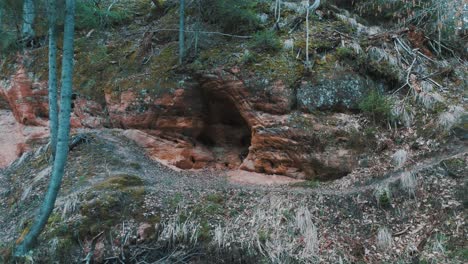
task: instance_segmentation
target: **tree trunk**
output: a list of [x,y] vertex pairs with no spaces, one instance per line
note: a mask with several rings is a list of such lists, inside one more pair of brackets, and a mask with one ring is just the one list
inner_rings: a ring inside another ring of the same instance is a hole
[[33,27],[33,25],[35,17],[35,10],[34,1],[32,0],[24,0],[23,5],[23,20],[22,33],[22,37],[25,39],[30,39],[34,38],[35,34]]
[[4,2],[0,1],[0,34],[1,32],[3,36],[3,3]]
[[37,238],[46,224],[48,219],[54,208],[55,202],[60,188],[63,175],[68,154],[68,146],[70,126],[71,101],[72,89],[73,62],[74,44],[74,22],[75,0],[66,0],[64,28],[64,36],[61,80],[62,84],[60,106],[59,122],[56,155],[53,166],[52,174],[47,192],[39,213],[32,226],[29,232],[21,243],[17,248],[15,252],[15,256],[24,256],[33,246]]
[[307,6],[306,15],[306,66],[309,67],[309,6]]
[[180,0],[180,8],[179,27],[179,64],[182,64],[184,56],[185,50],[185,42],[184,35],[185,27],[184,29],[185,11],[185,0]]
[[58,117],[57,94],[57,68],[56,61],[57,57],[56,28],[57,13],[56,6],[56,0],[49,0],[49,4],[48,8],[49,14],[49,76],[48,86],[49,102],[49,115],[50,137],[50,144],[52,152],[52,157],[55,159],[57,141],[58,123]]

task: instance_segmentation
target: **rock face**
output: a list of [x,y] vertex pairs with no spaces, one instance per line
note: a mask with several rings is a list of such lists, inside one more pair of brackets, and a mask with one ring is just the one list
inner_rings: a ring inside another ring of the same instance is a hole
[[0,168],[6,167],[25,152],[29,150],[29,143],[41,138],[48,137],[48,128],[43,126],[26,126],[17,122],[14,115],[10,110],[0,109]]
[[[198,77],[202,89],[218,97],[232,102],[248,125],[251,131],[251,143],[247,157],[243,161],[240,168],[245,170],[263,173],[285,175],[296,178],[305,179],[315,178],[328,179],[342,176],[351,171],[356,166],[355,153],[351,150],[333,141],[339,129],[323,125],[313,116],[300,113],[292,113],[279,115],[275,113],[289,113],[288,104],[279,102],[274,111],[266,112],[266,108],[259,110],[254,102],[259,100],[256,96],[248,92],[243,80],[239,79],[234,75],[225,71],[219,70],[212,73],[202,75]],[[272,87],[273,91],[282,88]],[[305,127],[299,123],[306,123]],[[301,119],[298,123],[296,119]],[[301,117],[296,118],[297,114]]]
[[[238,67],[227,70],[219,69],[195,73],[178,89],[157,94],[151,94],[145,91],[131,89],[121,92],[109,92],[105,94],[105,106],[78,96],[74,102],[74,111],[72,115],[72,126],[94,128],[108,127],[125,129],[124,134],[146,149],[150,157],[181,169],[195,169],[210,168],[236,170],[240,169],[260,173],[283,175],[300,179],[330,179],[344,176],[357,165],[356,152],[348,147],[343,137],[347,132],[345,118],[332,113],[320,118],[308,113],[314,109],[333,108],[338,105],[353,108],[359,95],[365,93],[369,86],[364,79],[345,75],[335,80],[328,81],[324,79],[315,84],[305,81],[299,90],[296,98],[294,91],[280,80],[272,81],[260,93],[250,87],[259,81],[254,77],[242,76]],[[14,114],[15,118],[19,124],[47,128],[47,84],[31,82],[24,69],[20,68],[10,83],[4,83],[0,89],[2,97]],[[300,110],[294,109],[296,100]]]
[[376,85],[372,80],[364,78],[351,72],[334,73],[333,76],[321,76],[302,80],[301,84],[297,92],[298,105],[303,111],[312,112],[318,110],[357,110],[359,102],[371,89],[375,89]]
[[28,75],[24,67],[19,67],[19,68],[9,81],[0,82],[0,97],[3,97],[3,100],[7,102],[15,117],[18,122],[25,125],[42,126],[47,124],[48,111],[47,96],[47,89],[45,83],[37,82],[32,81]]

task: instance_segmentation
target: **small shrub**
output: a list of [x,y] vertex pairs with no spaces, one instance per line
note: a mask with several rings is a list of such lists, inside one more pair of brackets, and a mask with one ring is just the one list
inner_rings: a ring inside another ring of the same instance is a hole
[[377,90],[373,90],[359,103],[359,109],[364,113],[370,117],[376,124],[377,121],[384,122],[391,120],[393,116],[392,113],[392,108],[393,104],[390,99],[381,94]]
[[252,40],[252,47],[260,51],[264,50],[269,51],[276,51],[280,49],[281,49],[281,43],[279,39],[276,35],[275,32],[267,30],[268,31],[262,31],[255,34]]
[[390,189],[388,185],[384,185],[386,186],[381,186],[377,187],[375,191],[374,190],[374,195],[376,199],[378,205],[384,208],[389,207],[390,207],[391,203],[391,194]]
[[255,55],[249,51],[247,50],[246,50],[241,58],[241,62],[244,64],[248,64],[255,63],[257,59]]
[[76,29],[90,29],[108,26],[106,25],[118,24],[122,23],[130,18],[129,13],[125,9],[121,8],[114,7],[114,9],[108,11],[106,6],[101,8],[95,4],[91,1],[77,1],[76,6]]
[[340,47],[336,49],[336,54],[338,58],[343,59],[349,58],[353,58],[355,57],[355,53],[353,49],[346,47]]
[[251,32],[259,27],[260,20],[254,10],[255,6],[257,5],[256,1],[246,0],[202,0],[201,5],[203,7],[201,16],[203,20],[220,27],[226,33],[238,33],[238,34]]

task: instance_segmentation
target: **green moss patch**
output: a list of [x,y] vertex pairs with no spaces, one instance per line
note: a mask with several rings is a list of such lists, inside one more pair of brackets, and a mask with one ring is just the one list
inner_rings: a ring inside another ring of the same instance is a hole
[[130,187],[139,186],[143,186],[143,182],[138,176],[123,174],[121,175],[113,176],[93,187],[97,190],[107,189],[116,190],[121,190]]

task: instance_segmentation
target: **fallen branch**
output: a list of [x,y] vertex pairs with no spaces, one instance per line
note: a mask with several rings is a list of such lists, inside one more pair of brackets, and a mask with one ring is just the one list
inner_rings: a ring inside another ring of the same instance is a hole
[[450,68],[446,68],[440,71],[435,72],[422,77],[418,78],[418,80],[425,80],[438,75],[445,74],[452,71],[452,69]]
[[412,62],[407,71],[406,83],[396,90],[393,94],[395,94],[399,91],[406,86],[409,86],[411,88],[410,80],[409,80],[411,73],[413,67],[417,59],[417,56],[415,56]]
[[103,231],[102,231],[92,239],[91,247],[90,251],[87,255],[85,259],[82,260],[82,262],[86,262],[86,264],[90,264],[92,259],[92,257],[94,254],[95,247],[97,242],[97,239],[105,232]]
[[75,136],[74,136],[70,142],[69,147],[70,152],[72,150],[79,145],[83,143],[86,143],[90,141],[91,139],[88,135],[84,134],[79,134]]
[[410,227],[406,227],[404,230],[394,233],[393,236],[394,236],[397,237],[395,236],[400,236],[408,232],[409,228]]
[[348,34],[343,33],[337,30],[335,30],[333,31],[339,34],[344,37],[355,40],[357,39],[353,37],[348,35]]
[[384,38],[384,39],[388,39],[397,38],[397,36],[407,32],[410,29],[406,28],[403,28],[403,29],[391,31],[384,32],[371,35],[368,36],[368,40],[376,40]]

